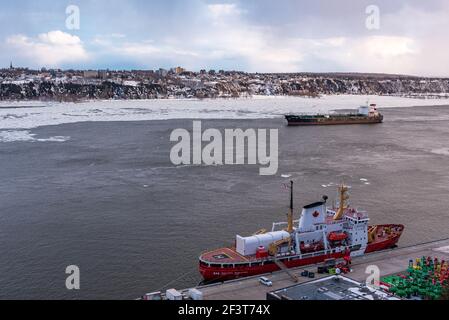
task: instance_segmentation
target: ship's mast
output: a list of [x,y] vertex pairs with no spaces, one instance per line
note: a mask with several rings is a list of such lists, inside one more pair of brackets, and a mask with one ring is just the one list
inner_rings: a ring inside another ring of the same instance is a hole
[[290,209],[288,215],[288,232],[291,233],[293,232],[293,209],[294,211],[293,204],[293,181],[291,181],[290,190]]

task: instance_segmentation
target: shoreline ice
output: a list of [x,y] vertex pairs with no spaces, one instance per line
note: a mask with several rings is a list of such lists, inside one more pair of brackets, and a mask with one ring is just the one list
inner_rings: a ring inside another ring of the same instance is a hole
[[260,119],[279,118],[288,113],[326,113],[334,110],[355,109],[369,101],[377,104],[379,108],[391,108],[421,106],[449,105],[449,100],[443,99],[419,99],[390,96],[334,95],[329,95],[318,98],[257,96],[250,98],[224,99],[171,99],[149,100],[105,100],[70,103],[47,102],[37,101],[4,101],[0,102],[0,129],[4,130],[13,129],[30,129],[45,126],[82,122],[111,121],[137,121],[183,119]]
[[63,142],[68,141],[71,137],[59,136],[54,136],[47,138],[36,138],[36,134],[31,133],[29,130],[4,130],[0,132],[0,142]]

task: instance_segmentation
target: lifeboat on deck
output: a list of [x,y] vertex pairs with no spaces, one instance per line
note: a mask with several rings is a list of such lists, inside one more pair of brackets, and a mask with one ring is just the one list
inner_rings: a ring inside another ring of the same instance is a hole
[[301,243],[300,245],[300,249],[302,253],[308,253],[315,252],[319,251],[324,250],[324,246],[322,242],[317,242],[308,244]]
[[347,235],[347,234],[343,232],[341,233],[335,232],[331,232],[328,237],[329,241],[331,241],[333,242],[346,240],[348,236]]

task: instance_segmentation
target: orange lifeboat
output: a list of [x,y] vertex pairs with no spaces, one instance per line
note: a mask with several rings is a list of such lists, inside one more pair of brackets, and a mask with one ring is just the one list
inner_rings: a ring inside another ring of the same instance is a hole
[[329,240],[332,241],[342,241],[348,238],[347,234],[342,232],[343,233],[331,232],[328,237]]
[[324,246],[322,242],[314,242],[316,243],[307,244],[301,243],[300,245],[300,249],[302,253],[307,253],[319,251],[324,250]]

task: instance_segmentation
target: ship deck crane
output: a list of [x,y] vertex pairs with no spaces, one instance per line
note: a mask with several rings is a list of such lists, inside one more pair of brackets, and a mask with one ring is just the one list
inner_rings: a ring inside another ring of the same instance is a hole
[[294,224],[293,217],[293,212],[294,208],[293,201],[293,188],[294,182],[290,180],[290,187],[289,185],[290,193],[290,206],[289,211],[287,215],[288,219],[288,225],[286,230],[290,235],[290,237],[274,242],[269,245],[268,251],[271,256],[276,256],[277,253],[280,246],[287,244],[289,249],[292,247],[292,235],[294,230],[293,225]]
[[271,256],[276,256],[277,253],[279,248],[280,247],[285,244],[291,245],[291,237],[288,238],[274,242],[269,245],[268,251]]
[[264,234],[268,231],[265,229],[261,229],[259,230],[252,235],[259,235]]
[[377,226],[373,226],[372,228],[371,226],[369,231],[368,229],[368,243],[373,243],[376,239],[378,227]]
[[347,201],[348,199],[349,201],[349,194],[348,196],[349,187],[343,183],[338,187],[339,193],[339,206],[338,210],[334,216],[333,219],[335,221],[341,220],[343,217],[348,206]]

